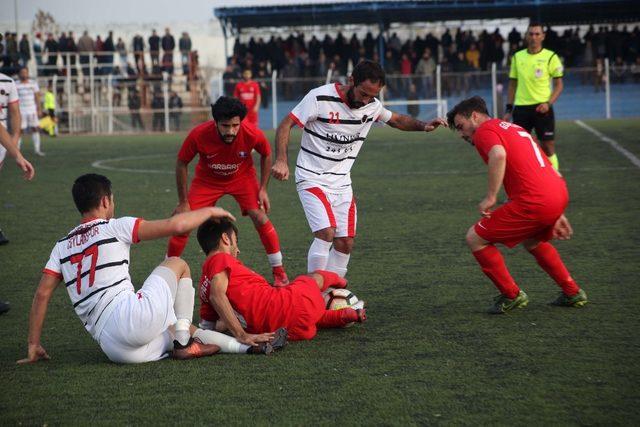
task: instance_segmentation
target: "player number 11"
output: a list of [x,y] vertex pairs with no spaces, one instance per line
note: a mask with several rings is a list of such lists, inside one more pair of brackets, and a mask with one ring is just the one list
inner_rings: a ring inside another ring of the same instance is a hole
[[541,167],[545,167],[545,164],[541,153],[539,148],[537,144],[529,133],[522,131],[518,131],[518,134],[523,137],[529,139],[529,142],[530,141],[534,151],[537,159]]

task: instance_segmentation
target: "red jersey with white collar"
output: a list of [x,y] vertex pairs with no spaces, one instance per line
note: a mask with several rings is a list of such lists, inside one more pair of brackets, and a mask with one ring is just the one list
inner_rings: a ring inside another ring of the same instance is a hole
[[263,156],[270,155],[271,151],[270,145],[263,132],[251,124],[245,121],[241,123],[239,131],[234,141],[230,144],[225,143],[220,137],[214,119],[194,127],[186,138],[178,154],[178,159],[187,164],[198,154],[200,159],[195,170],[195,179],[201,179],[215,184],[221,181],[226,182],[249,175],[255,178],[255,170],[251,154],[254,149]]
[[564,179],[554,170],[547,157],[540,149],[529,133],[519,126],[499,119],[491,119],[479,126],[473,137],[473,143],[484,162],[488,163],[488,154],[495,145],[502,145],[506,152],[506,168],[503,182],[504,188],[510,200],[537,205],[545,205],[553,201],[566,200],[567,190]]

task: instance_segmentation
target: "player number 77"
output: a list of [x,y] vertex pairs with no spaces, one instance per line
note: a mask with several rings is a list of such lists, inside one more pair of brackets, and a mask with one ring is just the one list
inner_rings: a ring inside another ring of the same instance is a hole
[[91,262],[89,276],[89,288],[94,284],[95,276],[95,272],[98,255],[98,246],[89,246],[84,252],[75,255],[71,257],[70,262],[73,264],[77,264],[77,280],[76,285],[77,293],[81,294],[82,265],[82,262],[85,256],[91,256]]
[[541,153],[537,143],[533,140],[532,136],[528,133],[523,131],[518,131],[518,134],[523,137],[529,139],[529,142],[530,141],[534,151],[537,159],[541,167],[545,167],[545,164]]

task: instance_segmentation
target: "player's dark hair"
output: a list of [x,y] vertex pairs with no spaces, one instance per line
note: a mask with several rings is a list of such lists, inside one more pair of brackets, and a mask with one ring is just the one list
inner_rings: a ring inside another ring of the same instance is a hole
[[201,248],[205,254],[207,254],[218,248],[223,234],[226,234],[231,239],[234,232],[237,238],[238,234],[238,230],[234,223],[227,219],[216,220],[210,219],[200,225],[197,231],[197,239]]
[[217,122],[231,119],[237,116],[242,120],[244,119],[247,113],[247,109],[246,108],[239,99],[225,96],[221,96],[215,103],[211,105],[211,110],[213,118]]
[[452,109],[447,113],[447,121],[449,126],[451,130],[455,131],[455,121],[454,123],[455,116],[459,114],[466,118],[469,118],[473,112],[478,112],[487,115],[489,115],[485,101],[480,96],[475,96],[464,100],[460,102]]
[[381,65],[377,62],[369,60],[363,60],[354,67],[352,74],[354,86],[357,86],[364,81],[369,80],[373,83],[380,83],[383,87],[385,84],[385,73]]
[[76,179],[72,188],[72,195],[76,206],[80,213],[83,214],[90,211],[95,208],[99,207],[102,197],[112,195],[111,182],[107,177],[97,174],[85,174]]
[[544,27],[542,23],[538,21],[531,21],[528,26],[528,28],[536,27],[540,27],[541,28],[543,33],[545,32]]

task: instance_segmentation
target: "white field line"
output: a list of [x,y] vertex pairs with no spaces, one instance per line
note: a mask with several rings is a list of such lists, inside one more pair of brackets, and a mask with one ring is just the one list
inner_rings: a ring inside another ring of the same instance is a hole
[[174,156],[171,154],[156,154],[152,155],[132,156],[98,160],[97,160],[92,163],[92,167],[99,169],[136,173],[159,174],[174,174],[176,171],[171,171],[151,169],[144,169],[124,168],[112,166],[109,166],[108,163],[129,160],[134,160],[154,158],[160,158]]
[[623,147],[616,141],[588,125],[580,120],[576,120],[575,123],[579,126],[591,133],[597,137],[601,140],[609,144],[610,146],[630,160],[632,164],[639,168],[640,168],[640,159],[632,153]]

